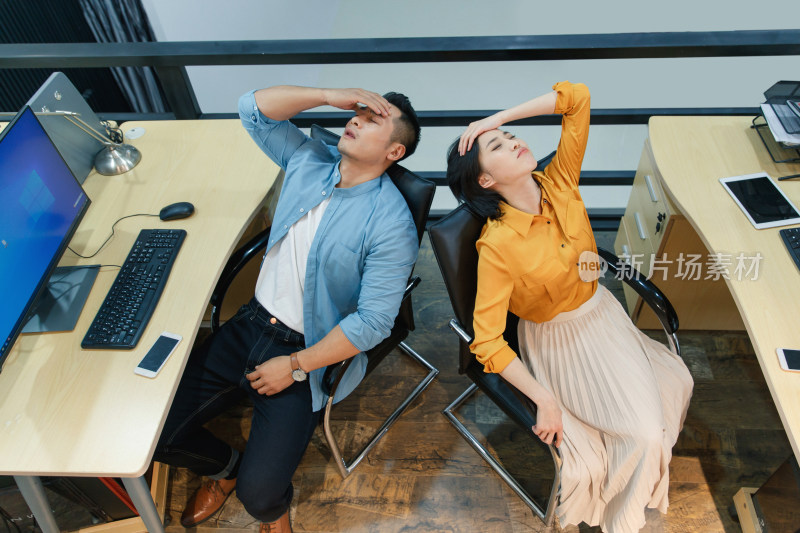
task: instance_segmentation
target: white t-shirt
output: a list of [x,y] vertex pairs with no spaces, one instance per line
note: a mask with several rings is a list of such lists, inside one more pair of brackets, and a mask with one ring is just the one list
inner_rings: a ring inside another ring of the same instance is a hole
[[300,333],[304,333],[303,312],[303,300],[305,276],[308,254],[319,224],[330,201],[329,196],[290,227],[285,237],[268,252],[262,265],[256,286],[255,295],[258,302],[269,312],[288,327]]

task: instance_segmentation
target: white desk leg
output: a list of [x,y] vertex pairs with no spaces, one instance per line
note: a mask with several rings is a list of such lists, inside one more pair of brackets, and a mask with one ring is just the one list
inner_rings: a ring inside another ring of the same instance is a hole
[[122,478],[123,483],[149,533],[164,533],[164,528],[151,495],[149,487],[143,476],[135,478]]
[[43,486],[39,477],[29,476],[14,476],[15,481],[24,499],[34,516],[43,533],[58,533],[59,529],[46,496]]

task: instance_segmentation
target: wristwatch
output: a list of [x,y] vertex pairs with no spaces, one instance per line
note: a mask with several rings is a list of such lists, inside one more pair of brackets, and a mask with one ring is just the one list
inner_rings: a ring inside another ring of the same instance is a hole
[[298,359],[296,353],[292,353],[290,357],[291,365],[292,370],[291,375],[294,380],[298,382],[305,381],[307,378],[307,373],[300,367]]

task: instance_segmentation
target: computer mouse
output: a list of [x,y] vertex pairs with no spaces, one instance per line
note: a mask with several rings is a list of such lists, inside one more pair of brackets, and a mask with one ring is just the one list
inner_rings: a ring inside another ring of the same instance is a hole
[[160,210],[159,216],[162,221],[167,221],[181,219],[191,216],[194,212],[195,209],[192,203],[186,202],[178,202],[169,205]]

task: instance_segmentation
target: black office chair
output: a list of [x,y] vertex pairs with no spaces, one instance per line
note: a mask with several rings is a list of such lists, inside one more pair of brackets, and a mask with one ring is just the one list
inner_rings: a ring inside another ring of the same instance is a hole
[[[473,382],[459,397],[444,409],[443,413],[468,442],[548,527],[553,522],[560,480],[561,461],[557,447],[545,445],[530,429],[536,422],[536,405],[497,374],[487,373],[469,349],[473,336],[473,315],[477,282],[478,255],[475,245],[485,221],[474,215],[463,204],[429,228],[429,237],[448,292],[455,315],[449,324],[459,337],[459,373],[467,375]],[[474,394],[479,388],[532,438],[535,446],[546,448],[553,460],[553,480],[547,504],[541,507],[528,492],[456,417],[455,412],[461,404]],[[678,318],[670,303],[660,291],[633,268],[621,262],[610,252],[598,248],[599,256],[608,263],[608,273],[620,275],[654,310],[665,330],[672,350],[679,355],[679,347],[677,339]],[[517,332],[518,318],[509,312],[505,337],[511,347],[518,353]]]
[[[439,371],[404,342],[410,331],[415,329],[410,293],[420,282],[420,277],[412,276],[407,285],[400,308],[390,335],[376,346],[366,352],[367,358],[366,376],[370,374],[396,347],[427,370],[427,374],[395,410],[388,417],[352,460],[345,460],[332,432],[330,418],[334,397],[342,377],[352,362],[352,358],[327,368],[323,382],[328,397],[323,416],[323,429],[326,440],[343,479],[347,477],[376,444],[407,407],[428,387]],[[399,165],[395,164],[388,168],[387,173],[406,200],[417,230],[419,244],[422,238],[436,187],[432,182],[423,179]],[[235,277],[253,256],[263,251],[268,243],[270,228],[266,228],[233,254],[226,265],[211,298],[212,309],[211,320],[212,331],[219,327],[219,317],[226,291]],[[311,137],[335,145],[340,137],[331,132],[312,124]]]

